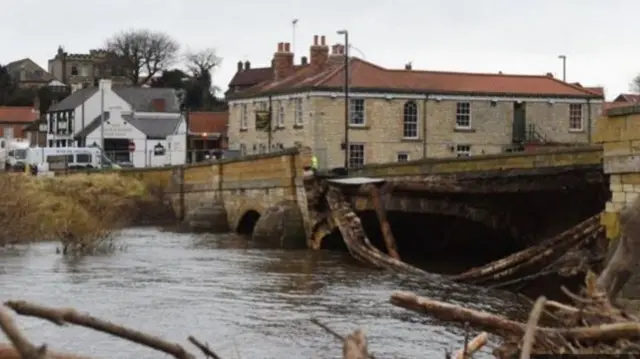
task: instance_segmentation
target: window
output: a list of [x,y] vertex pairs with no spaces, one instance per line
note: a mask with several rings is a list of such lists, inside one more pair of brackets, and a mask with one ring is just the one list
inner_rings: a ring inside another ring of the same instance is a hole
[[569,104],[569,129],[575,131],[583,131],[583,108],[582,104]]
[[87,163],[91,163],[92,159],[92,158],[91,154],[77,154],[76,157],[76,162],[85,164]]
[[355,168],[363,166],[365,162],[364,144],[349,144],[349,168]]
[[279,104],[277,122],[277,127],[281,128],[285,127],[285,105],[284,101],[280,101]]
[[467,128],[465,129],[471,128],[471,122],[470,103],[466,102],[460,102],[456,104],[456,127],[459,128]]
[[54,147],[54,141],[52,140],[48,140],[48,147]]
[[260,144],[259,147],[259,153],[262,154],[267,153],[267,145],[265,144]]
[[248,119],[247,106],[246,104],[242,104],[241,107],[240,129],[243,130],[249,129],[248,128]]
[[78,67],[74,65],[71,68],[71,75],[78,75]]
[[80,68],[80,72],[81,76],[86,77],[88,77],[90,72],[88,67],[87,66],[83,66]]
[[470,157],[471,153],[471,146],[469,145],[457,145],[456,148],[456,153],[457,157]]
[[303,99],[299,98],[295,100],[295,125],[298,126],[302,126],[303,124],[303,105],[302,100]]
[[265,101],[260,101],[255,104],[255,109],[259,111],[264,111],[268,110],[268,103]]
[[3,130],[4,137],[8,139],[10,139],[14,137],[14,130],[13,126],[5,126]]
[[400,152],[398,153],[397,154],[397,162],[405,162],[409,161],[409,154],[405,152]]
[[239,147],[241,156],[243,156],[247,154],[247,152],[246,145],[241,143]]
[[409,101],[405,103],[403,113],[403,138],[418,138],[418,113],[417,106],[415,101]]
[[365,104],[364,99],[350,99],[350,115],[349,124],[353,126],[365,126]]

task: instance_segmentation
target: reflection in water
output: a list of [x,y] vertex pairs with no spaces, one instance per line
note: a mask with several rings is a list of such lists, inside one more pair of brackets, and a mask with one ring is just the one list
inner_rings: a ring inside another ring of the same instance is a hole
[[[222,357],[240,358],[335,358],[341,356],[341,345],[321,329],[310,323],[308,319],[315,316],[341,334],[362,326],[368,335],[371,350],[381,357],[406,358],[441,358],[445,348],[462,346],[462,329],[391,306],[388,302],[390,293],[395,290],[411,290],[432,298],[465,305],[496,313],[518,315],[519,308],[512,295],[449,283],[436,274],[427,280],[383,272],[357,265],[347,253],[275,250],[254,248],[252,243],[234,236],[174,234],[148,229],[130,229],[121,233],[126,249],[109,256],[67,258],[55,254],[55,244],[46,244],[0,250],[0,299],[18,298],[56,306],[72,306],[97,316],[181,342],[191,333],[207,341]],[[74,327],[57,328],[42,320],[20,317],[20,323],[34,341],[50,343],[59,348],[99,357],[126,358],[158,358],[158,353],[96,332]]]

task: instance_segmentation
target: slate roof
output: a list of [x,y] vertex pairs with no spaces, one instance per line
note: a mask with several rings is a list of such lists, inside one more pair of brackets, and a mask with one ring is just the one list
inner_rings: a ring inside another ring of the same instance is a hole
[[[166,137],[174,133],[181,121],[181,116],[170,117],[164,116],[151,116],[137,117],[132,114],[123,114],[122,118],[136,128],[145,134],[146,134],[148,139],[166,139]],[[93,120],[81,131],[74,137],[79,138],[84,138],[92,132],[100,127],[101,119],[100,115]],[[110,112],[105,112],[105,121],[109,120],[110,116]]]
[[[177,95],[177,90],[170,88],[149,88],[127,87],[114,87],[113,90],[118,96],[131,105],[134,111],[143,112],[154,112],[153,103],[153,99],[163,99],[165,102],[165,112],[174,113],[180,112],[180,102]],[[73,110],[79,106],[89,98],[100,90],[96,87],[92,87],[79,90],[73,93],[58,103],[52,106],[48,111],[54,111]]]

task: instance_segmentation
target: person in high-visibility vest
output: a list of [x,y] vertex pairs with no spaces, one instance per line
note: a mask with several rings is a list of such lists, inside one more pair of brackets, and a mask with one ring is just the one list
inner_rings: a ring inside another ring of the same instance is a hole
[[312,157],[312,162],[311,167],[312,171],[314,174],[315,175],[317,171],[318,165],[318,161],[316,156],[314,154]]

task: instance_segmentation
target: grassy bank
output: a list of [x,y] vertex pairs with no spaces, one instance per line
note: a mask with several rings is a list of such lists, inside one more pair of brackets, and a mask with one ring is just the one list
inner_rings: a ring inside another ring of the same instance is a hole
[[21,174],[0,174],[0,245],[11,243],[24,243],[41,240],[59,240],[68,251],[91,251],[110,243],[110,235],[115,230],[131,224],[136,218],[140,208],[152,205],[158,200],[149,186],[139,179],[122,176],[116,173],[108,174],[78,174],[49,178],[38,178]]

